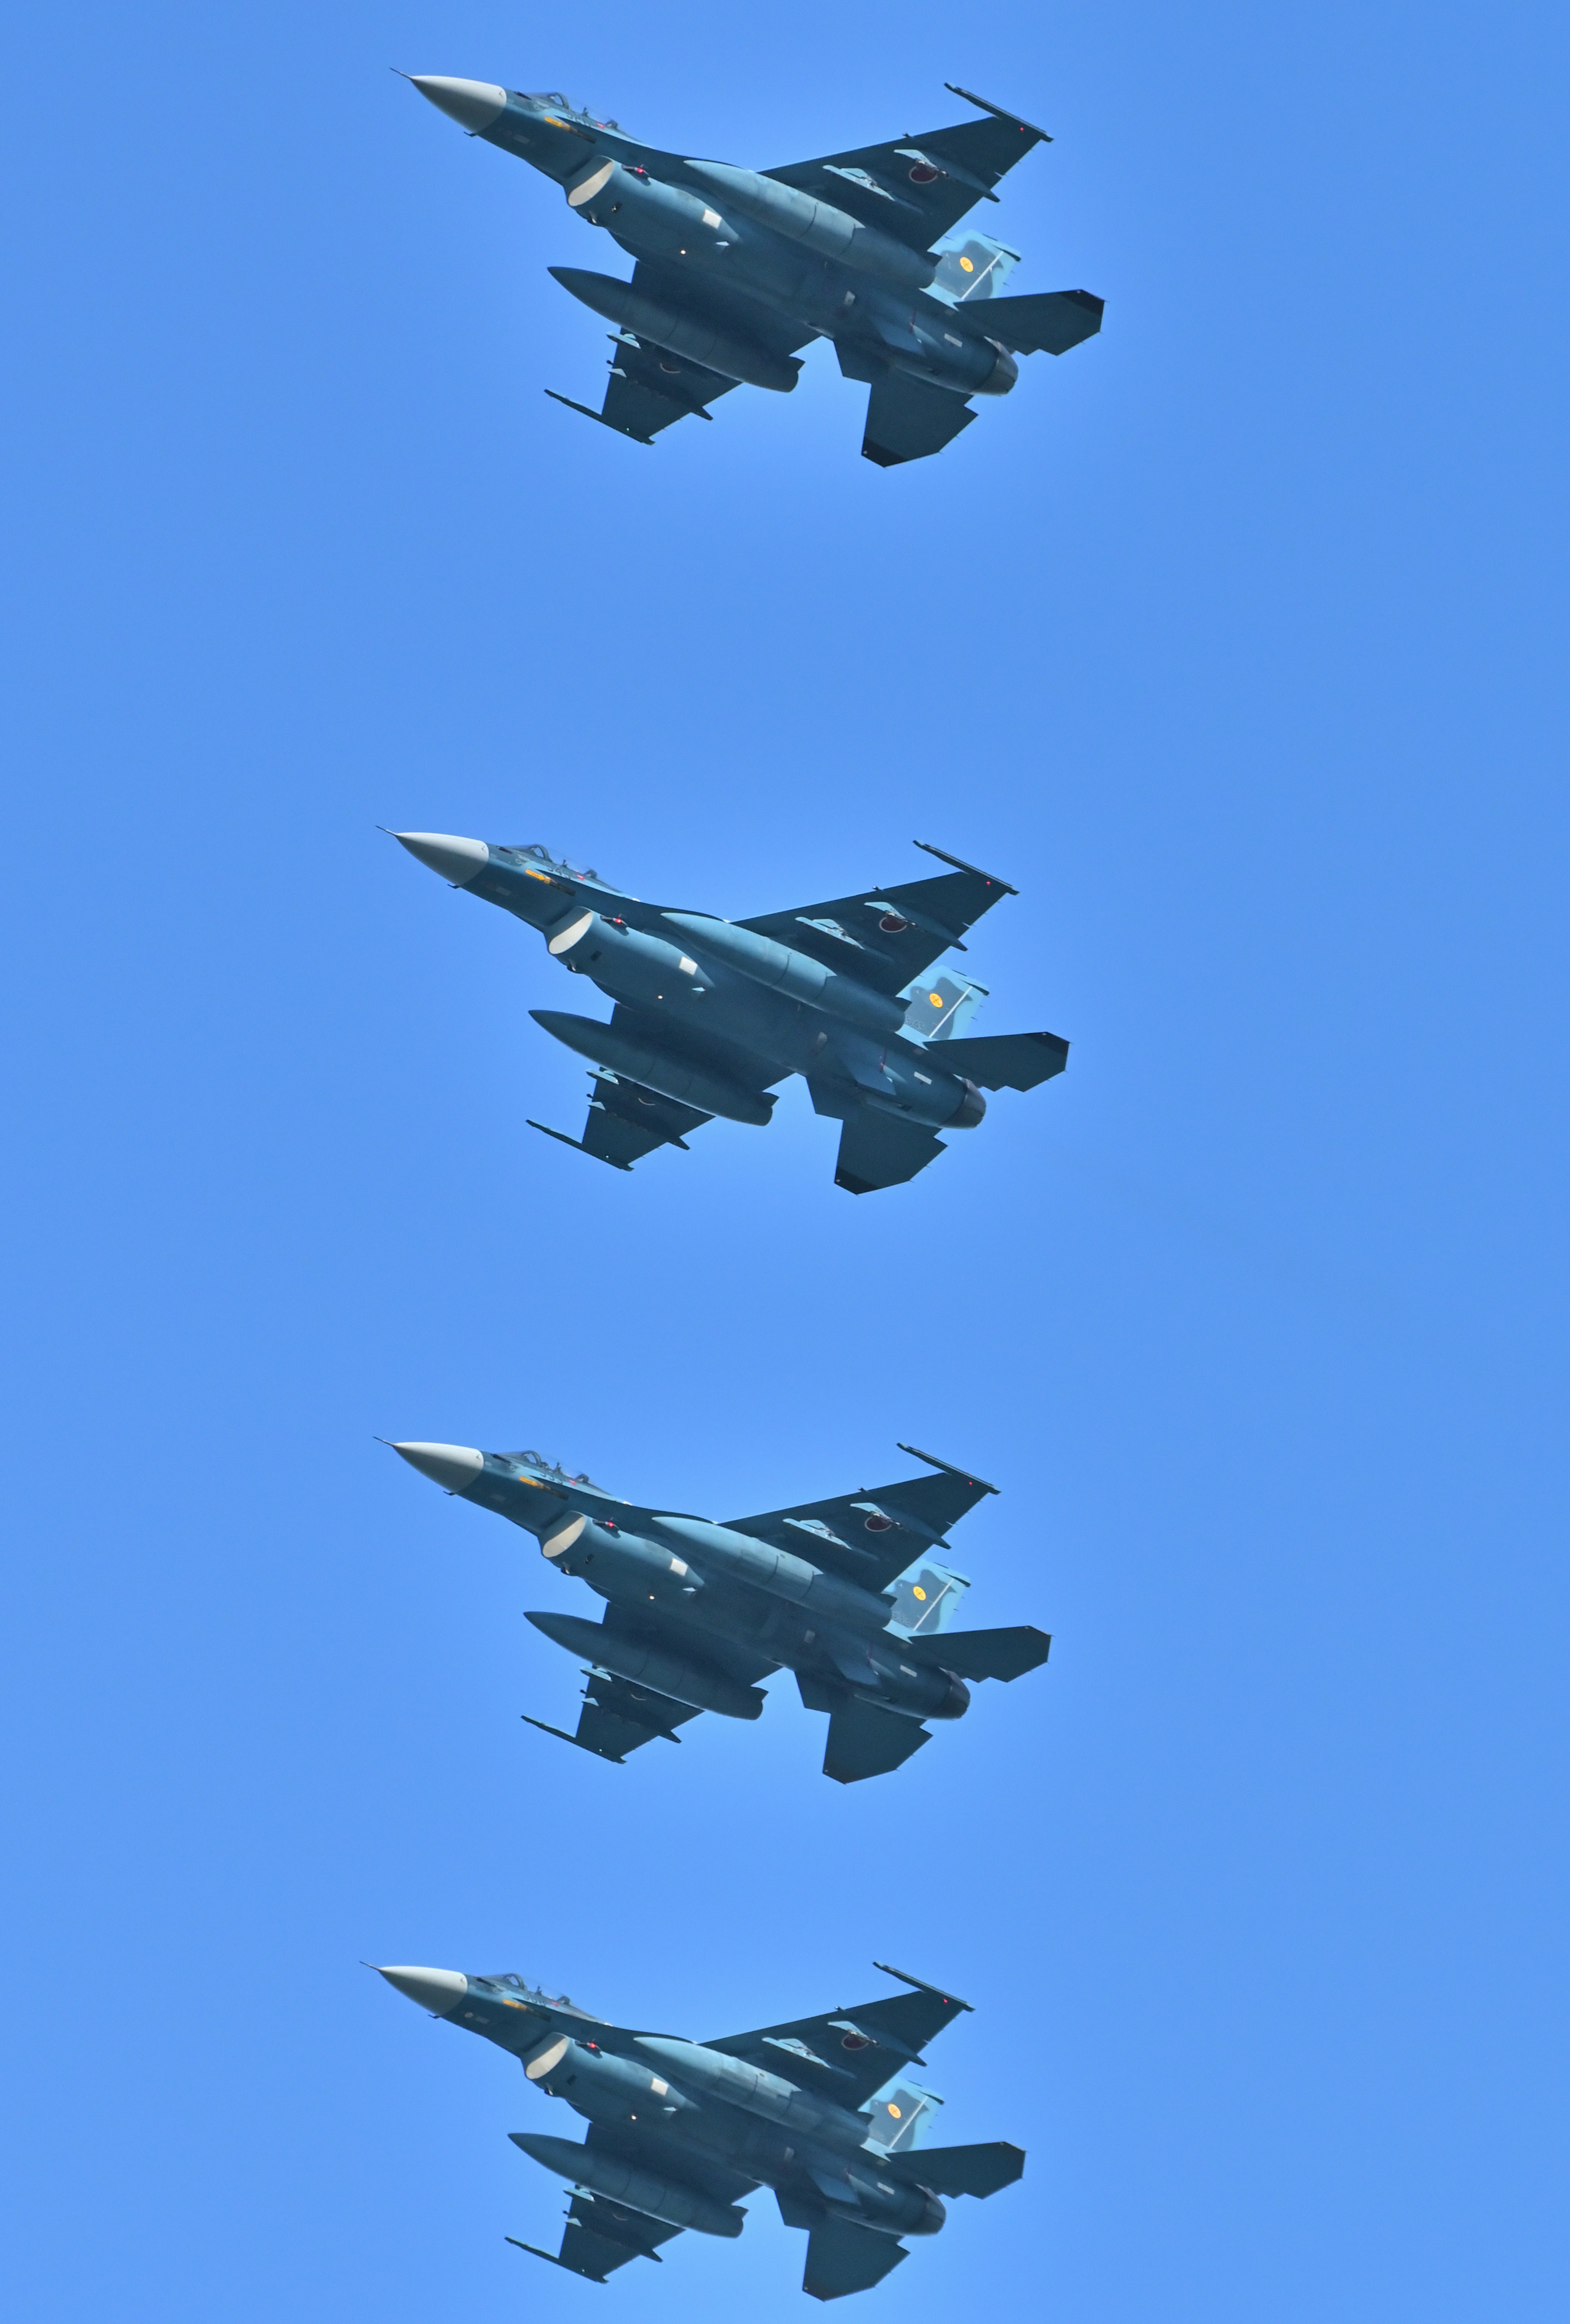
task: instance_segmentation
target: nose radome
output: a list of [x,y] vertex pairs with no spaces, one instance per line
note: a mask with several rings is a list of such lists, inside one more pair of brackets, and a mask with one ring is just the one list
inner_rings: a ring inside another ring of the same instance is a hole
[[434,106],[471,133],[476,134],[490,125],[506,106],[507,92],[500,86],[466,78],[429,75],[410,77],[414,87]]
[[400,1993],[439,2017],[450,2015],[467,1994],[467,1978],[463,1973],[430,1967],[398,1966],[378,1968],[378,1972]]
[[393,1443],[391,1447],[420,1473],[451,1492],[460,1492],[475,1482],[484,1469],[484,1454],[477,1449],[437,1443],[405,1442]]
[[474,880],[489,861],[489,849],[485,843],[465,836],[429,833],[392,833],[394,836],[417,860],[457,886],[463,887]]

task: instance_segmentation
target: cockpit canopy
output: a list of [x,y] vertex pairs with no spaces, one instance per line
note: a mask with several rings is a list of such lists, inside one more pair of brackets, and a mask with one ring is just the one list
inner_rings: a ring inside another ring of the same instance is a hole
[[585,1472],[569,1472],[557,1463],[535,1451],[527,1449],[503,1453],[495,1457],[515,1462],[538,1473],[557,1478],[564,1482],[593,1486],[595,1481]]
[[599,874],[593,869],[573,865],[567,859],[555,859],[549,849],[539,843],[513,844],[497,843],[499,851],[524,862],[573,877],[602,884]]
[[531,1987],[527,1981],[513,1972],[486,1974],[483,1981],[495,1987],[557,2006],[571,2007],[570,1997],[565,1995],[550,1996],[541,1988]]
[[521,92],[528,103],[588,122],[595,126],[614,131],[620,130],[620,124],[611,119],[601,120],[593,115],[591,108],[574,106],[571,100],[561,92]]

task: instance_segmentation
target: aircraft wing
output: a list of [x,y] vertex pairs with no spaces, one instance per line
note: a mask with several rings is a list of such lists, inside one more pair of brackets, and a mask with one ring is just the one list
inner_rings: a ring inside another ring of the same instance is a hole
[[[1019,893],[1011,884],[926,842],[916,846],[953,868],[946,874],[750,918],[739,922],[893,995],[948,949],[965,950],[965,935],[1002,896]],[[613,908],[629,925],[670,941],[672,931],[664,915],[671,909],[704,911],[704,906],[651,903],[606,888],[558,866],[536,876],[560,892],[564,917],[573,904],[596,912]],[[613,1022],[626,1022],[620,1003]],[[725,1066],[733,1074],[739,1069],[734,1058]],[[640,1020],[639,1029],[648,1033],[651,1025]]]
[[810,904],[743,920],[738,924],[804,953],[886,993],[895,994],[947,949],[966,949],[962,939],[970,927],[1004,895],[1018,893],[1010,884],[924,843],[916,844],[956,868],[943,876]]
[[531,1119],[529,1125],[553,1138],[623,1171],[663,1144],[687,1150],[686,1138],[715,1117],[676,1102],[624,1076],[597,1068],[592,1071],[593,1090],[583,1135],[579,1141]]
[[995,1488],[959,1469],[936,1464],[937,1472],[762,1514],[726,1519],[729,1527],[810,1559],[812,1563],[874,1591],[883,1590],[935,1544],[943,1547],[946,1532]]
[[518,2248],[596,2282],[605,2283],[613,2271],[639,2256],[656,2257],[658,2246],[673,2239],[682,2229],[590,2192],[577,2192],[572,2197],[559,2253],[555,2254],[510,2236],[506,2239]]
[[995,198],[993,190],[1011,168],[1039,142],[1050,142],[1044,131],[968,92],[956,88],[953,92],[982,108],[985,117],[928,132],[906,134],[887,143],[771,169],[766,174],[840,208],[917,249],[925,250],[947,233],[982,198]]
[[702,1714],[697,1709],[610,1674],[596,1671],[590,1673],[576,1731],[572,1734],[523,1713],[526,1722],[616,1764],[623,1764],[626,1755],[660,1737],[675,1740],[674,1729]]
[[920,2050],[970,2005],[891,1969],[884,1973],[901,1978],[912,1990],[864,2004],[712,2041],[706,2045],[784,2076],[799,2087],[817,2091],[856,2111],[910,2062],[920,2062]]
[[[741,383],[624,330],[612,335],[614,349],[604,402],[598,412],[550,389],[552,398],[641,443],[651,444],[658,432],[688,416],[712,417],[707,407]],[[688,273],[641,258],[633,268],[633,287],[642,294],[727,325],[780,355],[791,355],[807,341],[782,325],[779,316],[752,301],[694,279]]]
[[658,432],[688,416],[712,417],[706,406],[741,383],[626,333],[612,335],[616,350],[610,362],[610,376],[600,411],[548,388],[547,395],[641,444],[651,445]]

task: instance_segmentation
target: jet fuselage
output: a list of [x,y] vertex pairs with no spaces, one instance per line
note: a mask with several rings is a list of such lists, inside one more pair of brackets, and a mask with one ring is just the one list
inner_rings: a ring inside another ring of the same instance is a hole
[[[921,254],[888,237],[861,229],[861,263],[821,254],[737,207],[737,199],[680,157],[653,149],[549,98],[497,90],[506,103],[476,134],[529,163],[565,189],[570,208],[633,256],[683,269],[723,290],[726,301],[752,300],[793,326],[798,341],[818,335],[852,346],[861,342],[871,358],[958,393],[1006,393],[1019,379],[1013,357],[920,286]],[[715,175],[751,179],[753,173],[716,171]],[[754,384],[795,384],[790,381],[758,379]]]
[[[545,936],[550,955],[655,1028],[669,1023],[672,1050],[682,1051],[685,1034],[697,1035],[704,1055],[723,1065],[726,1044],[737,1050],[736,1080],[728,1084],[722,1070],[691,1093],[694,1104],[738,1120],[767,1121],[768,1104],[749,1084],[753,1060],[762,1055],[777,1068],[771,1080],[799,1072],[809,1079],[821,1111],[830,1110],[837,1085],[846,1104],[864,1104],[927,1128],[973,1128],[985,1114],[985,1098],[965,1076],[943,1070],[939,1050],[902,1037],[905,1005],[798,956],[799,969],[782,971],[787,982],[805,972],[817,989],[815,1002],[804,1001],[760,980],[774,967],[770,955],[759,973],[743,973],[727,957],[740,945],[762,944],[732,924],[695,914],[662,915],[669,936],[628,923],[618,912],[619,893],[577,873],[568,882],[519,850],[465,842],[477,852],[474,862],[442,866],[447,877],[462,877],[464,890],[509,911]],[[555,1037],[608,1066],[617,1064],[594,1024],[542,1011],[541,1021]],[[585,890],[597,890],[594,909],[586,909]]]
[[[887,2175],[882,2150],[870,2139],[873,2119],[704,2043],[606,2025],[524,1986],[521,1980],[439,1970],[387,1969],[380,1972],[409,1998],[519,2058],[531,2084],[594,2126],[657,2134],[677,2175],[661,2188],[646,2178],[658,2215],[715,2235],[739,2233],[742,2214],[702,2199],[679,2174],[682,2149],[698,2164],[706,2162],[885,2236],[931,2235],[945,2225],[946,2206],[921,2185]],[[583,2148],[559,2163],[593,2187],[596,2153]],[[515,2134],[516,2142],[538,2159],[557,2163],[550,2143]]]
[[[508,1456],[485,1452],[482,1466],[456,1489],[535,1536],[556,1571],[581,1579],[607,1602],[636,1614],[651,1607],[675,1618],[693,1635],[694,1660],[701,1678],[706,1639],[720,1651],[739,1646],[769,1661],[911,1719],[956,1720],[970,1707],[970,1690],[947,1670],[910,1662],[889,1625],[896,1602],[745,1535],[699,1519],[641,1513],[635,1525],[620,1519],[606,1495],[553,1491],[552,1481]],[[721,1693],[703,1706],[733,1716],[756,1716],[761,1698],[727,1702]],[[535,1618],[547,1635],[577,1646],[567,1618]],[[682,1700],[691,1700],[692,1671],[676,1684]],[[596,1655],[615,1650],[614,1639],[596,1640]],[[600,1504],[592,1517],[581,1504]]]

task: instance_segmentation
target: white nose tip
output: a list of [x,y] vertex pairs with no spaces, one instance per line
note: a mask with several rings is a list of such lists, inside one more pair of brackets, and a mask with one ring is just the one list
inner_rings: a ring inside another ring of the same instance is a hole
[[471,133],[478,133],[491,124],[506,106],[507,93],[503,87],[466,78],[429,75],[410,77],[414,87],[433,105]]
[[459,888],[471,882],[489,861],[489,850],[485,844],[469,837],[433,833],[393,833],[394,836],[416,859]]
[[451,1492],[461,1492],[473,1484],[483,1471],[484,1456],[480,1450],[442,1443],[409,1442],[393,1443],[391,1448],[422,1474]]
[[379,1968],[378,1971],[394,1988],[415,2003],[439,2016],[450,2015],[467,1993],[467,1981],[465,1974],[438,1968],[397,1966]]

